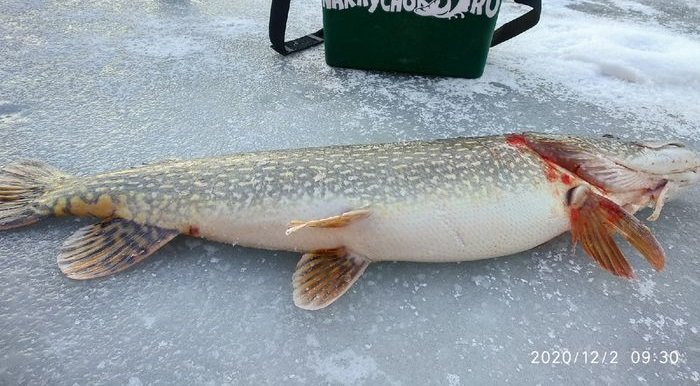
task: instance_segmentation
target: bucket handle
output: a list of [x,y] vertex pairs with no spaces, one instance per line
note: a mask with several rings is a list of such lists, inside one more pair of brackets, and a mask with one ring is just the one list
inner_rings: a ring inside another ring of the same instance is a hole
[[491,42],[491,47],[495,46],[516,36],[535,26],[539,21],[541,13],[541,0],[513,0],[517,3],[531,7],[532,9],[525,14],[518,17],[504,24],[495,30]]
[[[285,35],[289,9],[291,0],[272,0],[269,25],[269,37],[272,44],[271,46],[275,51],[284,56],[312,47],[323,42],[323,29],[296,39],[285,41]],[[541,11],[541,0],[513,0],[517,3],[533,8],[525,14],[518,17],[513,20],[506,23],[494,31],[491,43],[491,47],[495,46],[514,37],[535,26],[539,22]]]
[[296,39],[288,41],[284,41],[289,9],[291,0],[272,0],[269,25],[269,37],[272,44],[271,47],[283,56],[309,48],[323,42],[323,29]]

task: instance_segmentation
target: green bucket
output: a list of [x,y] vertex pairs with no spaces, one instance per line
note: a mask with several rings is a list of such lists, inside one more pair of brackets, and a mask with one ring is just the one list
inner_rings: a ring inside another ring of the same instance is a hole
[[270,21],[270,38],[274,49],[284,55],[299,51],[324,41],[326,61],[330,66],[469,78],[479,78],[483,73],[489,48],[513,37],[536,25],[541,11],[541,0],[514,0],[533,9],[495,30],[501,0],[322,0],[324,29],[287,43],[283,40],[290,0],[273,0]]

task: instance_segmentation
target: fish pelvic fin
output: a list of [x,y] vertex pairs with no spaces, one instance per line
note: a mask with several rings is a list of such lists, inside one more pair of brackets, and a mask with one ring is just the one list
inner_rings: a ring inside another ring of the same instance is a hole
[[370,214],[370,210],[366,208],[355,210],[342,213],[342,214],[326,218],[315,220],[305,221],[297,220],[289,221],[288,228],[285,232],[287,236],[304,228],[338,228],[347,226],[355,221],[367,218]]
[[25,160],[11,164],[0,170],[0,230],[10,229],[31,224],[48,216],[52,212],[40,203],[40,198],[57,187],[69,177],[55,168],[39,161],[31,160]]
[[363,273],[370,261],[364,258],[348,253],[344,247],[339,248],[316,250],[304,254],[298,263],[293,278],[293,297],[295,305],[306,310],[316,310],[326,307],[345,293]]
[[80,280],[101,277],[124,270],[148,257],[180,233],[178,230],[167,229],[146,225],[123,219],[112,219],[84,227],[80,229],[66,240],[60,250],[57,260],[58,265],[62,272],[70,278]]
[[574,244],[579,241],[586,253],[590,256],[603,268],[617,276],[628,278],[634,278],[634,272],[614,240],[614,236],[617,232],[644,257],[657,272],[663,270],[665,262],[665,255],[663,250],[649,228],[642,224],[638,219],[610,200],[593,192],[586,185],[579,185],[569,190],[567,197],[567,202],[570,208],[571,231]]

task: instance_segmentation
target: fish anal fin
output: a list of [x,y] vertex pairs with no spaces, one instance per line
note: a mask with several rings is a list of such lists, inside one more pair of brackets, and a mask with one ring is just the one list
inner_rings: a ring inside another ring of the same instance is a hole
[[62,272],[70,278],[80,280],[101,277],[124,270],[146,258],[179,234],[178,230],[167,229],[146,225],[123,219],[112,219],[84,227],[80,229],[66,240],[60,250],[57,260],[58,265]]
[[368,217],[370,213],[369,209],[364,208],[362,209],[345,212],[339,215],[316,220],[304,221],[295,220],[288,223],[289,228],[286,231],[287,236],[288,235],[301,229],[309,227],[316,228],[337,228],[346,226],[355,221]]
[[650,264],[656,271],[660,271],[664,268],[665,256],[663,250],[649,229],[635,217],[610,200],[591,191],[588,187],[581,185],[571,189],[568,196],[570,208],[571,231],[574,243],[579,242],[588,255],[592,257],[600,266],[615,275],[627,278],[633,278],[635,274],[614,240],[614,236],[617,232],[634,247]]
[[317,310],[327,306],[343,295],[362,274],[369,264],[369,260],[348,253],[346,249],[342,248],[315,250],[304,254],[298,263],[293,278],[293,297],[295,305],[305,310]]

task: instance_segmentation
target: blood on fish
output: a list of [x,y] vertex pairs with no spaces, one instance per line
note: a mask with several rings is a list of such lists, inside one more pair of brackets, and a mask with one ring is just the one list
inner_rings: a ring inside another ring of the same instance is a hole
[[506,143],[512,146],[522,148],[524,147],[530,149],[542,159],[545,163],[545,176],[549,182],[553,182],[559,179],[566,185],[570,185],[572,181],[570,176],[559,172],[554,165],[557,163],[551,158],[534,150],[527,139],[523,134],[511,134],[506,136]]
[[570,217],[571,223],[576,223],[578,219],[580,213],[579,209],[573,208],[571,208],[570,211]]
[[[533,150],[530,145],[526,137],[522,134],[511,134],[506,136],[506,143],[514,147],[521,148],[527,148]],[[555,168],[551,165],[552,161],[544,157],[536,152],[533,153],[537,154],[545,163],[545,175],[548,181],[552,182],[556,180],[558,176]]]
[[200,235],[200,231],[198,227],[193,225],[190,225],[188,230],[188,234],[195,237],[199,237]]
[[545,168],[545,175],[548,181],[552,182],[556,180],[557,178],[557,172],[553,166],[548,162],[547,161]]
[[528,146],[528,142],[527,140],[523,134],[511,134],[506,136],[506,143],[512,146],[521,147],[530,147]]

